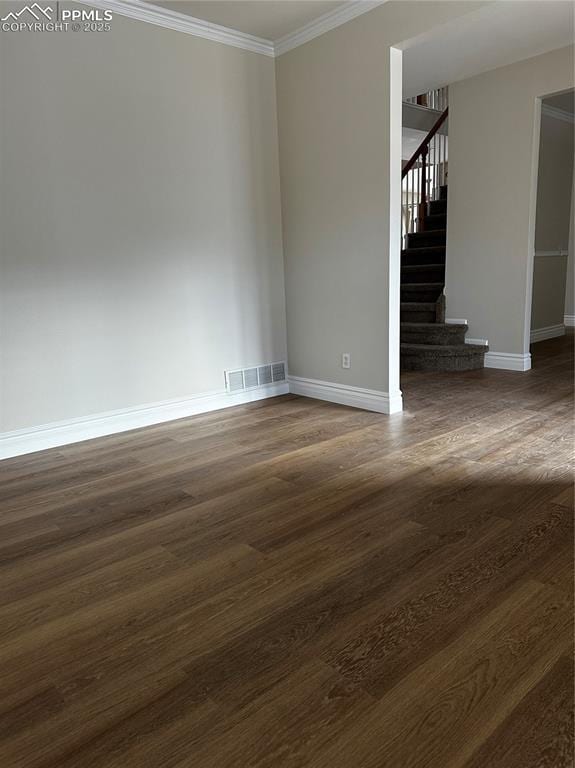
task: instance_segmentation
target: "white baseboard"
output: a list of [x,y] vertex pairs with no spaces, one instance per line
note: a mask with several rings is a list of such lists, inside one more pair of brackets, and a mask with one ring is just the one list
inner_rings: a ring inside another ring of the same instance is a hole
[[123,432],[169,421],[289,393],[289,386],[287,382],[279,382],[237,393],[216,392],[198,395],[184,400],[166,401],[149,405],[104,413],[16,431],[0,433],[0,459],[8,458],[104,436]]
[[575,327],[575,315],[566,315],[568,314],[564,315],[564,325],[567,327]]
[[537,329],[532,329],[530,333],[530,339],[531,343],[535,343],[541,341],[565,335],[565,324],[557,324],[559,325],[550,326]]
[[387,414],[392,414],[402,411],[402,395],[400,391],[392,395],[388,393],[346,385],[305,378],[289,376],[290,392],[307,397],[323,400],[362,409]]
[[490,352],[485,353],[484,366],[488,368],[500,369],[504,370],[525,372],[531,369],[531,354],[504,353]]
[[465,338],[465,343],[475,345],[488,346],[488,340],[484,339]]
[[198,395],[184,400],[166,401],[148,405],[98,414],[16,431],[0,433],[0,460],[115,434],[225,408],[293,392],[302,395],[387,414],[397,413],[403,409],[401,391],[390,397],[387,393],[291,376],[288,382],[272,384],[237,393],[216,392]]

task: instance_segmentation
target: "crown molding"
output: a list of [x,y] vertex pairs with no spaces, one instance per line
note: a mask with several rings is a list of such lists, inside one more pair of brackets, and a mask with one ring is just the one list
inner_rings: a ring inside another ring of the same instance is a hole
[[78,0],[78,2],[93,7],[111,11],[116,14],[128,17],[159,26],[249,51],[273,57],[275,54],[274,45],[271,41],[203,20],[192,17],[182,13],[170,10],[139,0]]
[[274,46],[275,56],[281,55],[331,30],[336,28],[386,2],[388,0],[352,0],[354,1],[326,13],[291,33],[275,41]]
[[116,14],[238,48],[272,57],[276,57],[301,45],[365,13],[382,4],[388,0],[352,0],[345,5],[321,16],[275,42],[245,33],[139,0],[76,0],[80,3],[95,8],[111,11]]
[[542,108],[541,110],[543,114],[549,117],[573,124],[575,123],[575,115],[560,109],[544,104],[542,104]]

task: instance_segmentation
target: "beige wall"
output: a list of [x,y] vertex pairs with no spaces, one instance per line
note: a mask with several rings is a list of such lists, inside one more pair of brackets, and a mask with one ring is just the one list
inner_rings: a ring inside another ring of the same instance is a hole
[[[294,375],[393,393],[398,389],[400,66],[393,47],[479,5],[467,2],[390,2],[276,59],[268,58],[116,16],[110,33],[76,35],[22,34],[2,37],[0,52],[0,116],[1,394],[1,430],[9,430],[222,389],[224,368],[285,358],[284,292],[275,90],[277,82],[290,369]],[[450,220],[447,294],[456,315],[471,318],[473,336],[485,335],[507,352],[520,348],[522,327],[514,302],[524,311],[528,237],[525,233],[530,149],[535,138],[536,96],[572,85],[572,52],[560,51],[458,84],[454,89],[450,130]],[[352,369],[341,369],[341,352],[351,352]],[[494,152],[484,153],[486,135],[493,136]],[[502,321],[489,324],[498,311]]]
[[536,251],[566,250],[568,246],[573,168],[575,128],[573,124],[542,113],[541,122],[538,174],[535,243]]
[[536,189],[540,97],[573,87],[573,47],[558,50],[456,83],[450,87],[449,151],[450,155],[446,289],[448,317],[469,319],[469,337],[489,339],[490,351],[524,355],[529,350],[530,304],[534,246]]
[[[531,329],[540,329],[563,324],[566,289],[567,257],[573,176],[574,138],[574,124],[542,113],[541,118],[535,235],[535,254],[531,322]],[[559,255],[557,251],[564,251],[565,255]]]
[[[475,10],[478,4],[452,2],[388,3],[281,56],[277,61],[277,79],[288,336],[290,374],[395,394],[398,390],[399,286],[399,195],[401,120],[401,75],[397,57],[390,57],[390,48],[452,18]],[[341,352],[351,352],[352,369],[341,369]],[[397,287],[389,301],[390,278]]]
[[565,302],[567,271],[567,255],[536,256],[534,262],[533,287],[531,321],[530,329],[536,330],[564,324]]
[[1,148],[1,391],[1,430],[9,430],[222,389],[224,368],[285,359],[284,296],[274,66],[272,59],[115,15],[111,32],[76,34],[2,33],[0,60]]

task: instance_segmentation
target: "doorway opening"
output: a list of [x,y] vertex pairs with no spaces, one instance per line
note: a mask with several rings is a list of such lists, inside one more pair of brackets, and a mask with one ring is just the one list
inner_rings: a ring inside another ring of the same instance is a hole
[[575,322],[575,303],[574,299],[575,279],[573,256],[575,187],[574,165],[575,161],[575,89],[541,98],[541,105],[535,224],[535,235],[530,324],[530,349],[533,367],[546,365],[556,356],[560,356],[565,348],[565,335],[572,335]]

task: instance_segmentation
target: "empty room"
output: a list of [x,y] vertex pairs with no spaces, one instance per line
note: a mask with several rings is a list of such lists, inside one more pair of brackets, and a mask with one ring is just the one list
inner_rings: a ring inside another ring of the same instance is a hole
[[0,768],[574,768],[573,328],[575,324],[575,5],[567,0],[37,0],[0,0]]

